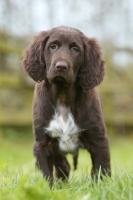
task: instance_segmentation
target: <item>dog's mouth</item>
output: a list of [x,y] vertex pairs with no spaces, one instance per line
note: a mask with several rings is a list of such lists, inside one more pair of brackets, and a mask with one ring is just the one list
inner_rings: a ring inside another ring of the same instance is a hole
[[74,78],[73,76],[69,74],[65,74],[59,73],[58,74],[55,72],[53,73],[50,74],[50,73],[47,74],[47,78],[51,84],[54,84],[60,86],[65,86],[73,83],[75,79]]
[[65,85],[68,84],[68,83],[64,77],[60,76],[56,76],[53,80],[52,82],[55,84]]

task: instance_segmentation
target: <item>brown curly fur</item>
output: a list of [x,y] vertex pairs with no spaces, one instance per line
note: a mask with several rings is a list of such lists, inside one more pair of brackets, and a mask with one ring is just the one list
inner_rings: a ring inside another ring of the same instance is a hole
[[[67,109],[70,110],[74,120],[74,122],[82,131],[78,136],[79,148],[81,147],[87,149],[91,155],[92,163],[92,170],[91,172],[92,176],[97,174],[100,167],[102,174],[111,174],[110,169],[110,157],[108,140],[106,136],[106,129],[104,121],[100,102],[95,86],[99,85],[102,81],[104,76],[104,62],[101,56],[101,52],[100,47],[95,39],[86,37],[83,33],[76,29],[67,27],[58,27],[50,30],[41,32],[34,40],[24,52],[23,65],[25,70],[37,83],[35,88],[33,104],[33,128],[35,140],[33,150],[35,156],[37,161],[37,164],[41,170],[45,178],[49,179],[51,186],[53,182],[53,166],[55,167],[56,177],[63,180],[69,175],[70,167],[65,155],[58,148],[59,144],[57,139],[50,137],[47,133],[45,128],[47,127],[52,119],[58,105],[63,106]],[[77,162],[77,151],[74,155],[74,168],[76,168]]]

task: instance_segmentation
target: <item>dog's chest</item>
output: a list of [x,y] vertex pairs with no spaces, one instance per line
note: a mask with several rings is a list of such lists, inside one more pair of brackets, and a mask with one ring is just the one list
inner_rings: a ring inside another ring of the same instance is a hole
[[64,107],[60,106],[61,107],[57,107],[59,108],[55,110],[55,113],[48,126],[46,129],[49,136],[55,138],[57,138],[59,142],[59,147],[61,151],[66,152],[74,152],[78,147],[78,139],[80,130],[76,124],[74,120],[74,118],[69,108],[68,107]]

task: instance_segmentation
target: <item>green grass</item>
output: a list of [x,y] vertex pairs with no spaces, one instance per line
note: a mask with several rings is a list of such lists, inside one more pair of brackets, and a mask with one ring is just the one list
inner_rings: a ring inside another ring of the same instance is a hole
[[[21,134],[14,138],[12,133],[7,136],[0,136],[0,200],[66,200],[129,200],[133,200],[133,148],[133,144],[132,140],[127,140],[115,138],[115,140],[111,140],[111,154],[112,174],[111,178],[105,176],[102,181],[99,179],[97,184],[92,185],[90,177],[91,161],[89,155],[86,151],[80,151],[78,169],[75,171],[71,171],[70,177],[67,183],[58,182],[54,184],[53,188],[54,189],[50,190],[47,182],[42,177],[41,173],[34,170],[34,160],[32,154],[32,141],[31,137],[22,137]],[[72,166],[72,160],[71,155],[68,155],[69,162],[70,162]]]

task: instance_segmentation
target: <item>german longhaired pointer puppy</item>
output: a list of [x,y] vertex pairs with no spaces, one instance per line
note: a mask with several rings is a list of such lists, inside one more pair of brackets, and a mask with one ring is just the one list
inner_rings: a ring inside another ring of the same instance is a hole
[[53,166],[55,169],[55,174],[56,178],[64,180],[69,176],[70,166],[66,157],[66,153],[71,153],[74,157],[74,166],[76,169],[77,161],[77,153],[79,148],[85,148],[90,153],[92,162],[92,168],[91,173],[92,177],[96,177],[100,168],[102,175],[106,174],[110,176],[110,161],[109,144],[106,135],[106,129],[103,117],[100,100],[95,87],[102,82],[104,75],[104,61],[102,60],[100,48],[97,42],[94,38],[89,38],[77,29],[63,26],[49,30],[41,32],[24,52],[23,67],[30,77],[37,82],[35,88],[33,104],[33,120],[34,142],[33,151],[36,158],[36,163],[42,172],[45,178],[49,180],[51,186],[53,183]]

